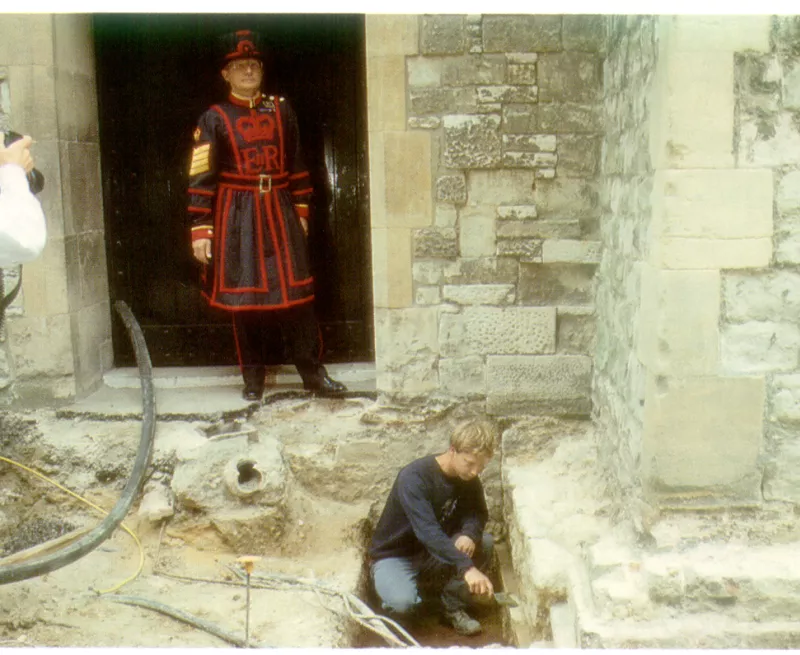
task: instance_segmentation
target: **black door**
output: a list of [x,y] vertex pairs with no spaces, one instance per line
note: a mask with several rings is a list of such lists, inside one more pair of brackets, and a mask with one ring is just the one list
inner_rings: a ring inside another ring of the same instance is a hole
[[[143,328],[154,366],[193,366],[235,364],[236,359],[230,314],[209,309],[198,290],[198,267],[192,259],[185,219],[186,185],[193,128],[202,111],[225,96],[225,87],[215,64],[217,35],[240,29],[252,29],[264,35],[269,56],[265,69],[265,92],[289,97],[297,114],[306,157],[315,191],[309,240],[316,281],[316,309],[320,321],[327,362],[366,361],[373,360],[367,170],[364,23],[362,15],[282,15],[100,14],[94,15],[102,173],[111,300],[125,299]],[[119,321],[114,320],[115,365],[132,365],[133,352]],[[281,349],[276,347],[274,364],[282,361]]]

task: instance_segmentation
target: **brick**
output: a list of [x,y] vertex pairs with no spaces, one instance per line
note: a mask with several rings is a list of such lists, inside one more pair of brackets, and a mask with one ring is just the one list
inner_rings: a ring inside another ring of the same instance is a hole
[[553,353],[555,349],[555,308],[532,308],[510,307],[504,308],[482,307],[465,307],[461,313],[442,315],[440,326],[440,343],[442,356],[465,356],[473,354],[544,354]]
[[488,356],[487,361],[487,412],[494,414],[533,413],[542,414],[585,416],[591,412],[591,387],[592,361],[590,357],[582,356],[554,355],[550,356]]

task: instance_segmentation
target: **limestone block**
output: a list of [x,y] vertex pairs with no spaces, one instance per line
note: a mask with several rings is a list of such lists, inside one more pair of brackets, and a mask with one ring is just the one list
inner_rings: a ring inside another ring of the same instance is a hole
[[111,343],[111,320],[109,303],[107,299],[90,306],[85,307],[71,315],[71,323],[73,339],[73,349],[75,360],[75,370],[76,392],[82,393],[94,390],[101,384],[105,368],[103,345]]
[[772,238],[725,239],[684,238],[667,237],[660,242],[660,260],[666,268],[675,269],[728,269],[757,268],[769,265],[772,255]]
[[543,53],[540,57],[538,64],[539,100],[544,103],[557,102],[571,102],[589,104],[600,101],[602,89],[602,61],[599,56],[593,53],[573,52],[559,52],[557,53]]
[[561,17],[557,15],[512,15],[508,16],[487,14],[483,16],[483,48],[485,52],[521,52],[543,52],[561,50]]
[[387,229],[377,228],[372,230],[372,241],[373,303],[375,307],[406,307],[411,305],[412,293],[411,268],[411,238],[410,231],[405,229]]
[[458,244],[456,232],[455,228],[424,228],[426,229],[415,230],[413,234],[413,252],[415,258],[452,258],[458,256]]
[[[104,234],[98,231],[81,234],[77,238],[77,252],[79,260],[81,302],[79,306],[84,307],[101,302],[107,301],[109,289],[108,285]],[[68,281],[73,286],[78,282],[75,278]],[[73,310],[78,308],[73,306]]]
[[765,470],[763,486],[764,500],[769,501],[775,501],[797,503],[800,499],[800,442],[796,437],[796,428],[792,427],[786,434],[774,435],[770,446],[771,460]]
[[783,108],[796,110],[800,109],[800,65],[797,61],[788,60],[785,65],[787,69],[784,74],[782,83]]
[[789,372],[797,369],[798,357],[800,353],[800,326],[795,323],[760,322],[753,321],[745,323],[724,326],[721,335],[721,362],[724,370],[731,373]]
[[461,54],[465,48],[465,21],[463,16],[455,15],[427,15],[422,17],[420,36],[420,48],[422,54],[429,55]]
[[441,354],[446,357],[461,357],[478,354],[518,355],[528,355],[553,353],[555,349],[556,308],[507,307],[503,308],[483,307],[465,307],[459,314],[446,314],[441,317],[439,340],[441,347]]
[[[461,272],[461,266],[460,261],[423,261],[419,262],[414,262],[412,266],[412,276],[415,283],[426,285],[438,285],[450,280],[458,278]],[[373,242],[373,251],[375,250],[374,241]],[[377,274],[373,272],[373,279]],[[373,262],[373,271],[375,264]]]
[[503,221],[497,228],[497,238],[510,238],[514,239],[525,238],[550,239],[576,239],[581,237],[581,223],[576,220],[570,221],[566,220],[560,221],[555,220],[551,221]]
[[95,72],[92,24],[92,17],[88,14],[53,14],[53,37],[54,60],[61,70],[93,77]]
[[591,389],[592,359],[585,356],[552,355],[548,356],[491,356],[487,358],[487,411],[494,414],[533,413],[584,416],[591,412]]
[[393,133],[385,134],[385,179],[386,219],[389,227],[426,227],[432,224],[431,156],[431,139],[429,134],[417,132]]
[[479,204],[488,205],[516,205],[535,204],[535,195],[533,189],[533,175],[531,171],[508,171],[496,170],[494,171],[470,171],[467,180],[467,194],[469,203],[475,205]]
[[485,369],[485,362],[483,357],[475,355],[462,358],[440,358],[439,363],[439,374],[442,392],[459,396],[485,396],[486,392]]
[[386,209],[385,205],[386,189],[385,137],[385,133],[370,131],[368,135],[369,161],[370,173],[369,178],[370,224],[372,228],[387,228]]
[[524,305],[543,306],[578,305],[587,305],[593,301],[594,277],[596,266],[592,264],[558,263],[540,264],[520,264],[519,297],[520,303]]
[[795,52],[798,39],[800,36],[800,17],[793,15],[783,15],[779,16],[773,16],[774,34],[775,45],[778,52]]
[[676,50],[707,52],[711,51],[734,52],[752,50],[768,52],[770,48],[771,19],[769,15],[740,15],[711,16],[703,15],[678,15],[665,18],[672,25],[671,43]]
[[500,257],[516,257],[522,262],[542,262],[542,240],[530,238],[504,238],[498,240],[496,254]]
[[417,117],[413,116],[408,118],[408,130],[438,130],[441,126],[441,118],[433,116],[425,117]]
[[720,278],[718,271],[672,271],[656,270],[644,265],[641,276],[641,306],[638,324],[638,355],[642,362],[657,374],[689,375],[715,374],[718,368],[720,358],[719,349]]
[[493,85],[491,86],[480,86],[476,88],[477,99],[478,103],[534,103],[538,101],[538,87],[534,85]]
[[437,286],[421,286],[416,289],[414,297],[416,305],[437,305],[441,303],[441,289]]
[[522,168],[554,170],[557,162],[557,155],[553,153],[538,153],[522,152],[504,151],[502,159],[502,165],[511,168]]
[[657,101],[663,103],[665,127],[668,131],[663,135],[663,141],[656,140],[657,151],[653,159],[654,166],[661,168],[733,168],[733,156],[731,146],[733,139],[734,99],[733,55],[731,51],[707,52],[681,52],[672,51],[665,62],[667,79],[665,94]]
[[533,135],[503,135],[502,140],[504,149],[525,152],[537,153],[541,152],[552,153],[556,152],[557,141],[555,135],[541,134]]
[[434,226],[441,228],[455,228],[458,221],[458,212],[456,208],[451,205],[437,204],[434,209]]
[[723,277],[723,296],[726,320],[734,322],[763,321],[771,321],[796,322],[800,320],[800,274],[793,271],[777,270],[754,275],[730,273]]
[[40,65],[52,65],[54,56],[54,45],[52,15],[44,13],[26,13],[24,14],[4,14],[2,25],[0,29],[0,60],[4,65],[15,66]]
[[602,107],[594,104],[581,104],[566,102],[541,102],[538,107],[539,128],[542,132],[559,134],[566,133],[599,133],[603,131],[603,122]]
[[419,31],[418,16],[407,14],[400,15],[380,14],[365,15],[366,49],[367,57],[391,55],[418,55]]
[[31,317],[26,316],[16,318],[7,326],[12,355],[19,378],[39,376],[54,377],[72,375],[74,370],[73,347],[69,314],[59,314],[51,316]]
[[459,250],[462,257],[472,257],[493,256],[495,252],[495,231],[496,225],[493,213],[493,207],[482,205],[470,205],[461,210],[459,218]]
[[451,175],[444,175],[437,178],[436,183],[436,200],[439,202],[448,202],[457,205],[461,205],[465,204],[467,198],[466,177],[462,174],[453,174]]
[[[76,247],[74,258],[72,257],[66,241],[58,237],[48,237],[48,241],[40,257],[25,265],[23,279],[24,307],[25,315],[43,317],[70,312],[70,307],[78,308],[81,302],[71,303],[80,293],[79,276],[79,261]],[[103,267],[102,274],[105,278],[105,263],[101,261]]]
[[735,70],[739,108],[741,115],[750,115],[754,112],[762,117],[776,113],[781,107],[781,77],[783,77],[783,70],[776,55],[764,55],[752,53],[737,53],[735,63]]
[[504,134],[525,134],[537,132],[538,116],[538,109],[536,105],[526,104],[505,104],[502,109],[502,118],[501,129]]
[[446,261],[439,261],[415,262],[413,266],[414,281],[421,284],[516,284],[518,273],[518,265],[515,260],[508,258],[489,258],[481,257],[472,259],[463,258],[454,262]]
[[596,241],[583,241],[563,239],[548,239],[543,242],[542,259],[543,263],[599,263],[600,259],[601,243]]
[[16,131],[35,135],[37,142],[51,141],[58,138],[58,123],[55,91],[54,70],[51,65],[37,65],[33,66],[8,66],[8,79],[11,101],[11,116],[16,118],[14,127]]
[[534,202],[537,207],[540,217],[573,218],[571,219],[595,216],[599,213],[597,189],[593,182],[576,178],[556,178],[558,179],[537,182],[534,192]]
[[55,87],[59,133],[62,139],[71,141],[98,142],[98,119],[97,96],[93,75],[80,74],[66,71],[59,66],[55,71]]
[[438,388],[438,375],[436,369],[436,361],[440,352],[438,333],[438,310],[432,306],[397,310],[375,309],[376,364],[377,388],[383,392],[414,394],[429,393]]
[[499,163],[501,154],[501,142],[499,133],[500,119],[499,115],[483,115],[479,116],[463,115],[444,116],[444,150],[443,154],[445,165],[451,168],[489,168],[495,166]]
[[738,156],[742,166],[766,167],[776,167],[800,164],[800,126],[796,125],[793,112],[782,111],[776,114],[764,116],[760,114],[746,114],[741,117],[738,146]]
[[530,221],[537,218],[537,211],[535,205],[518,205],[510,206],[505,205],[497,207],[497,216],[499,220],[510,220],[522,222],[525,221]]
[[409,113],[413,116],[428,116],[432,115],[437,116],[448,113],[453,113],[456,104],[455,93],[452,89],[444,88],[426,88],[412,88],[409,92]]
[[556,340],[557,346],[556,353],[568,355],[574,354],[594,356],[596,343],[596,320],[594,312],[591,308],[578,307],[574,308],[568,307],[559,307],[557,314],[557,336]]
[[169,490],[158,485],[145,492],[139,504],[137,512],[137,516],[154,523],[159,523],[163,518],[168,518],[174,515],[174,509],[172,505],[172,498]]
[[663,233],[671,236],[730,239],[762,237],[771,237],[773,230],[773,189],[772,170],[743,170],[732,169],[728,170],[666,170],[656,183],[656,190],[663,184]]
[[557,170],[560,175],[571,177],[586,177],[590,178],[596,175],[599,170],[600,155],[602,140],[600,136],[592,135],[576,135],[567,134],[558,136],[558,161]]
[[642,450],[642,476],[647,488],[657,493],[663,501],[675,494],[697,490],[696,498],[701,502],[703,492],[722,502],[751,502],[760,500],[760,475],[758,469],[758,457],[761,449],[765,395],[765,380],[760,377],[735,377],[672,378],[660,382],[650,376],[647,383],[644,411],[644,426]]
[[588,52],[603,52],[605,48],[606,26],[606,17],[602,15],[565,14],[562,19],[562,40],[564,49]]
[[781,423],[800,423],[800,375],[796,374],[774,375],[769,393],[770,403],[770,418]]
[[780,230],[776,232],[775,240],[776,242],[775,259],[777,263],[786,264],[800,264],[800,220],[797,225],[793,225],[790,230]]
[[514,85],[535,85],[537,81],[536,62],[539,56],[535,53],[529,54],[511,54],[507,55],[507,66],[506,83]]
[[388,55],[384,56],[371,56],[367,58],[367,90],[368,130],[371,132],[387,130],[404,130],[406,122],[406,104],[405,61],[403,55]]
[[442,76],[442,60],[437,58],[423,57],[414,57],[406,60],[409,87],[436,87],[441,84]]
[[461,305],[506,305],[513,304],[515,300],[515,285],[503,284],[487,284],[485,285],[445,285],[442,290],[442,296],[444,300]]
[[800,171],[791,171],[781,176],[776,174],[779,178],[775,200],[776,208],[781,214],[800,213]]
[[446,57],[442,61],[442,85],[450,87],[461,87],[470,85],[489,84],[501,84],[505,81],[506,69],[506,58],[501,55],[486,55],[481,56]]

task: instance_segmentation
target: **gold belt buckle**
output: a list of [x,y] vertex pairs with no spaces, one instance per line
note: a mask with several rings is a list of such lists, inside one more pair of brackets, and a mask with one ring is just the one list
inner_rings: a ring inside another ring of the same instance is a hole
[[[272,175],[259,175],[259,193],[262,194],[271,192],[272,186]],[[264,182],[265,178],[269,185],[264,189]]]

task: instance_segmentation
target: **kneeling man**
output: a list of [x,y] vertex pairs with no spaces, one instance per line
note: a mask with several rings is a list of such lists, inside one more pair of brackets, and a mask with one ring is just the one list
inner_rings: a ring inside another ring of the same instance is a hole
[[488,515],[483,489],[478,477],[492,457],[498,442],[499,430],[493,422],[479,418],[460,423],[451,435],[449,448],[446,452],[417,459],[403,468],[398,475],[376,528],[369,551],[372,579],[383,610],[398,618],[412,618],[419,610],[422,600],[419,590],[432,587],[439,595],[446,619],[460,634],[473,635],[481,631],[480,623],[465,612],[471,595],[491,597],[494,592],[492,583],[480,569],[491,562],[492,536],[483,532]]

